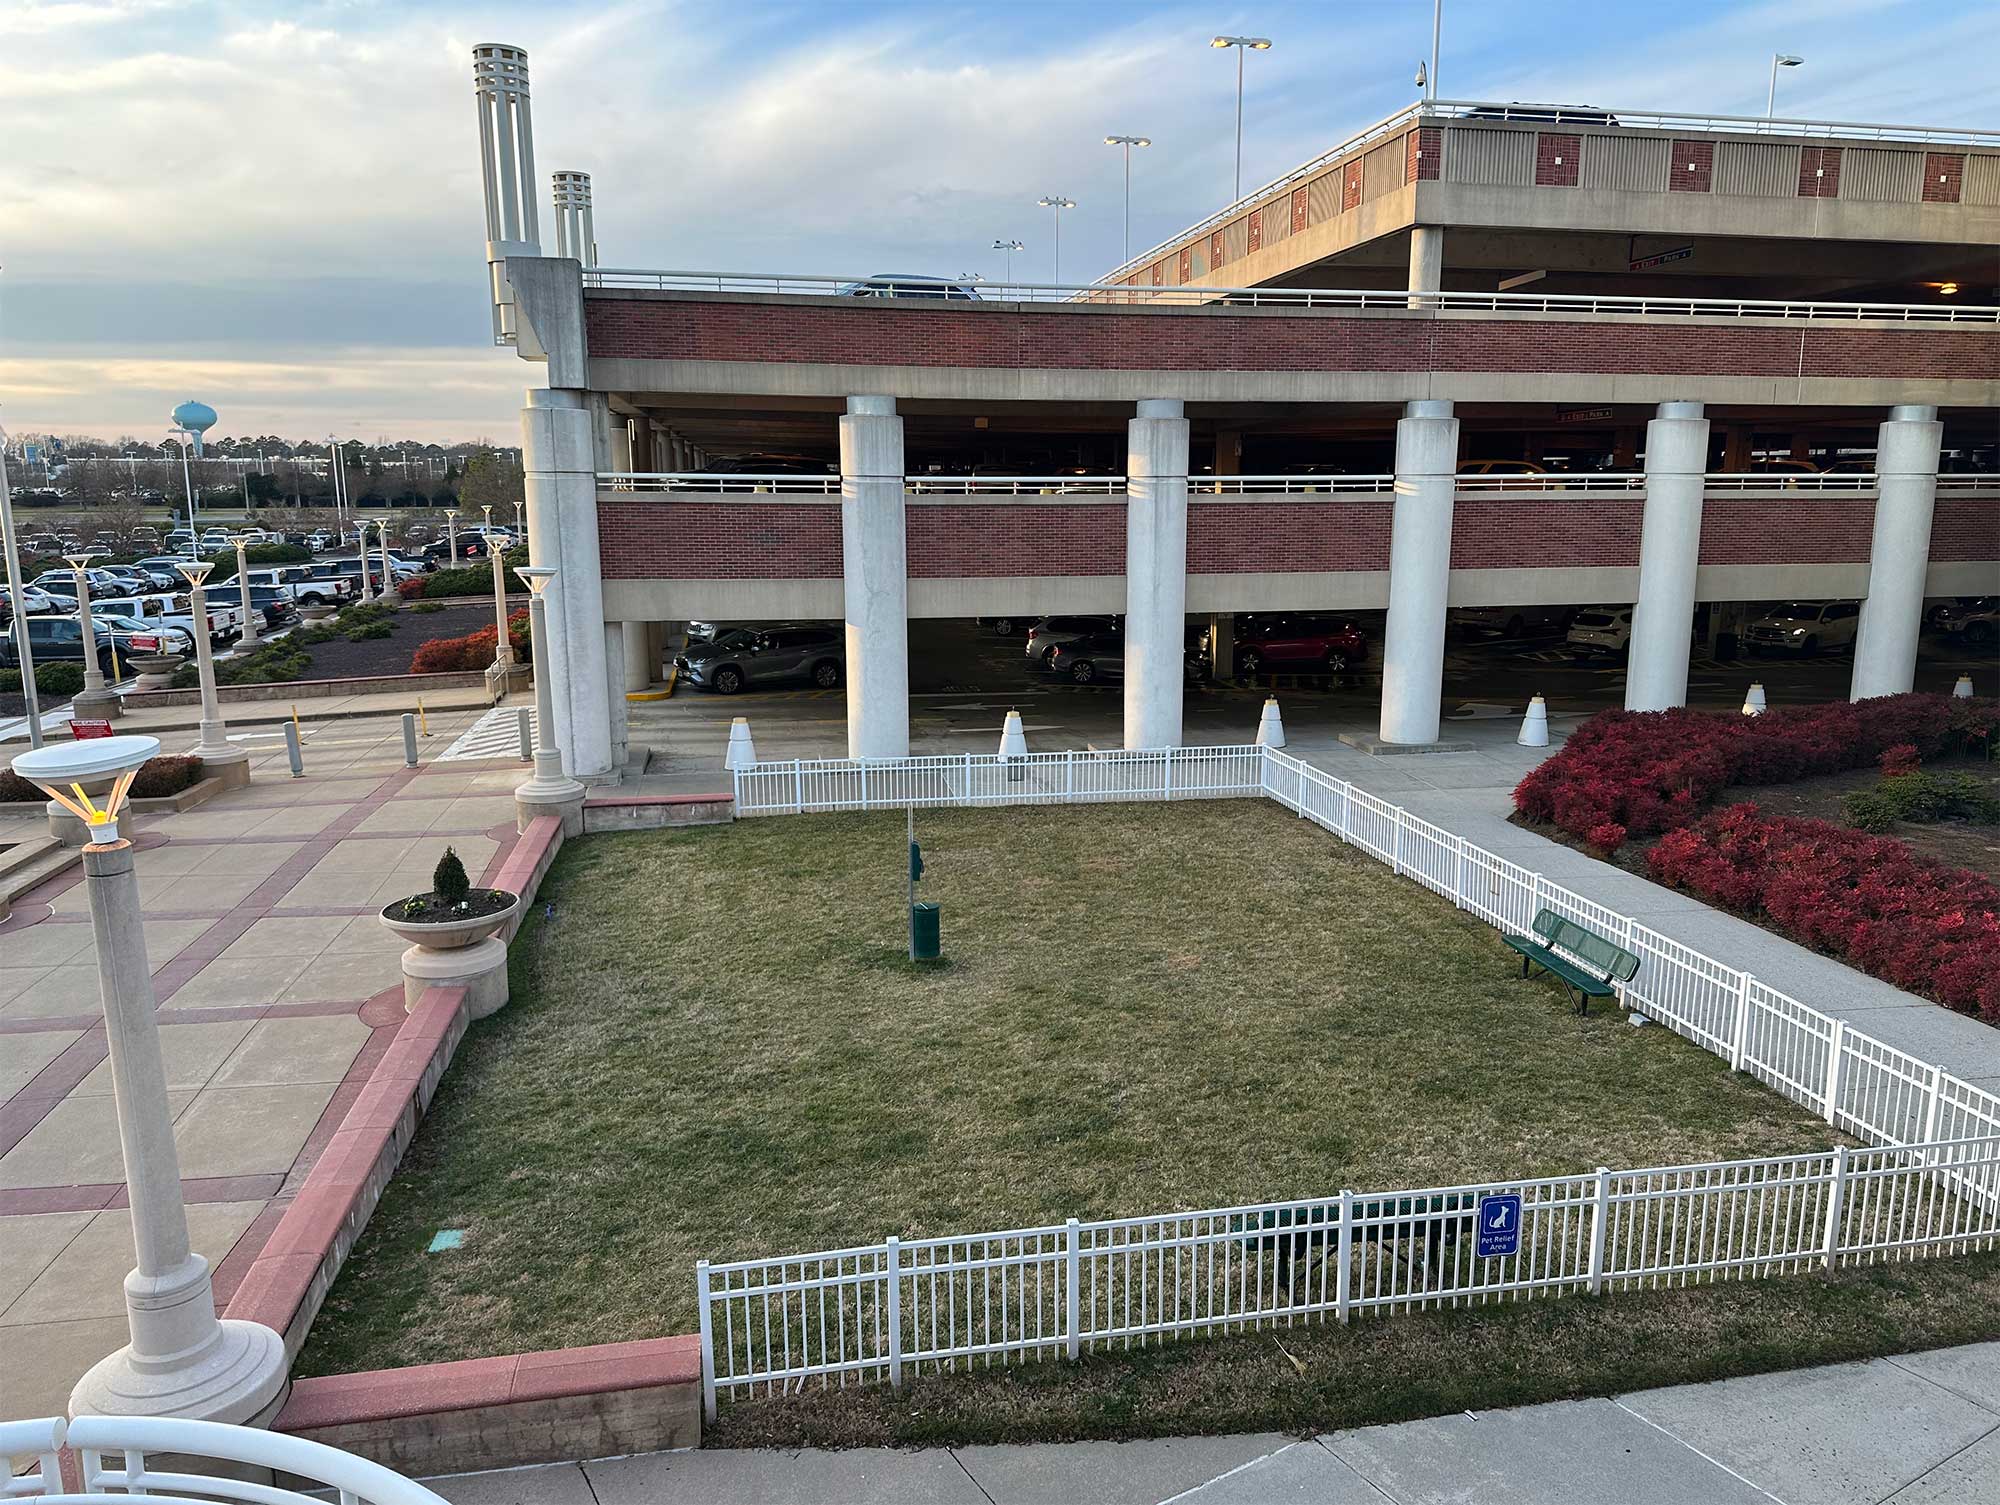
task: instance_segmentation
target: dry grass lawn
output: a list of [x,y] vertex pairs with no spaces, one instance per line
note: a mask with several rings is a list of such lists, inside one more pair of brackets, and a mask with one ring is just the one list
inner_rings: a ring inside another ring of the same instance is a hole
[[[915,968],[905,959],[902,815],[762,819],[720,828],[593,837],[564,848],[514,954],[512,1006],[472,1028],[405,1161],[316,1324],[299,1372],[313,1374],[613,1341],[694,1329],[694,1261],[807,1251],[878,1240],[1327,1193],[1796,1151],[1828,1144],[1827,1126],[1661,1028],[1632,1030],[1609,1004],[1580,1020],[1555,985],[1525,981],[1495,932],[1266,801],[921,813],[928,898],[943,903],[945,963]],[[464,1230],[462,1249],[424,1252],[443,1228]]]

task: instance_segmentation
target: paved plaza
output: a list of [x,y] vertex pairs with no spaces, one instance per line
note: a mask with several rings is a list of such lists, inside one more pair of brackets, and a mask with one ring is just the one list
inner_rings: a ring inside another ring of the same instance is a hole
[[[253,751],[253,782],[183,814],[131,816],[120,824],[133,839],[191,1239],[215,1269],[218,1306],[226,1301],[404,1017],[398,943],[375,918],[382,903],[429,887],[431,869],[448,841],[476,876],[496,865],[515,838],[512,790],[523,776],[519,759],[405,768],[399,719],[316,715],[328,708],[306,706],[305,777],[289,777],[281,730],[238,731],[236,741]],[[0,1418],[60,1413],[79,1375],[127,1339],[121,1280],[134,1259],[92,938],[80,868],[74,866],[18,900],[0,930],[0,1349]],[[431,716],[423,759],[445,748],[478,714],[469,708]],[[40,805],[0,817],[0,842],[47,831]],[[169,753],[194,737],[159,729]]]

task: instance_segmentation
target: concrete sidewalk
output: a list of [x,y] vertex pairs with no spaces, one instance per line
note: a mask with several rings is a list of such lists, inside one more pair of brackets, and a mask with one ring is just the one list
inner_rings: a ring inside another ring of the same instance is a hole
[[1039,1502],[1091,1502],[1095,1505],[1250,1505],[1292,1501],[1328,1505],[1758,1505],[1987,1505],[2000,1495],[2000,1342],[1867,1362],[1331,1433],[1301,1441],[1273,1434],[1150,1441],[834,1452],[725,1450],[666,1453],[426,1480],[455,1505],[1034,1505]]

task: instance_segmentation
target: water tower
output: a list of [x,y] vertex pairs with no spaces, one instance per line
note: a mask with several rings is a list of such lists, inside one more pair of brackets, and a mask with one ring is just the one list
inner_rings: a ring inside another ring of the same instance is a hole
[[203,452],[203,436],[217,421],[217,413],[209,406],[196,400],[188,400],[179,405],[172,411],[171,418],[177,428],[187,431],[191,436],[195,455],[199,457]]

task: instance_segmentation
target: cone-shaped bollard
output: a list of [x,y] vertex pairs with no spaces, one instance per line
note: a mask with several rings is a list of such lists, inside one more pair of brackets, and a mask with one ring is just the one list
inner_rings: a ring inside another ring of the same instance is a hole
[[1263,706],[1259,726],[1254,745],[1279,749],[1286,745],[1286,737],[1276,696],[1269,696]]
[[1545,747],[1549,745],[1549,736],[1545,698],[1539,694],[1531,697],[1517,740],[1518,745],[1529,747]]
[[1952,698],[1973,698],[1974,693],[1971,677],[1967,675],[1961,675],[1957,679],[1951,692]]
[[725,760],[725,767],[732,772],[739,772],[754,767],[757,759],[748,723],[747,717],[739,716],[733,719]]
[[1010,782],[1022,781],[1026,777],[1028,752],[1020,712],[1010,709],[1005,719],[997,757],[1007,768],[1007,775]]
[[1757,716],[1763,714],[1767,708],[1766,694],[1761,682],[1753,682],[1749,688],[1741,713],[1747,716]]

